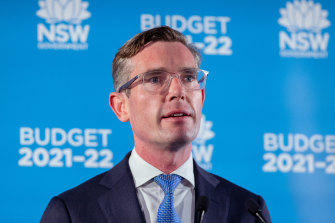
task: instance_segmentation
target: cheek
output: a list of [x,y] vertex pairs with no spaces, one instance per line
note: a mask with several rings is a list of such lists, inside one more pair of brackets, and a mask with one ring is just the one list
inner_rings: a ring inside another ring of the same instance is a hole
[[196,115],[196,123],[199,129],[200,125],[202,116],[202,111],[203,105],[202,96],[197,97],[197,100],[194,101],[194,107]]
[[156,120],[157,115],[159,106],[155,100],[143,95],[139,95],[133,98],[134,100],[130,100],[130,106],[129,104],[130,112],[130,120],[131,124],[135,124],[143,126],[142,127],[142,128],[148,125]]
[[201,94],[197,94],[194,98],[194,99],[193,103],[196,110],[197,114],[201,116],[203,105],[203,95]]

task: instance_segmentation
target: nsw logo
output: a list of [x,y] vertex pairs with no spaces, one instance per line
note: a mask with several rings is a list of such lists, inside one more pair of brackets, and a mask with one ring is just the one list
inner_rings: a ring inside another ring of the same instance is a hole
[[280,8],[281,19],[279,17],[278,23],[287,29],[287,31],[280,31],[279,36],[280,56],[285,57],[310,58],[327,58],[328,54],[327,49],[330,36],[328,32],[322,32],[323,29],[328,28],[331,24],[327,18],[328,16],[328,11],[322,9],[321,4],[312,2],[314,0],[305,1],[307,0],[296,0],[293,2],[286,2],[286,8]]
[[193,141],[192,148],[193,156],[197,163],[203,168],[207,170],[211,170],[212,169],[212,165],[211,161],[213,153],[214,147],[212,144],[206,144],[207,141],[213,138],[214,138],[215,134],[211,129],[213,124],[211,121],[206,121],[206,119],[205,115],[202,115],[200,129],[196,139]]
[[37,26],[38,49],[49,49],[84,50],[88,49],[88,45],[87,41],[90,28],[89,24],[81,25],[82,21],[91,17],[91,13],[87,11],[89,4],[88,2],[84,2],[80,0],[41,0],[38,2],[40,9],[35,13],[38,17],[45,19],[45,23],[39,23]]

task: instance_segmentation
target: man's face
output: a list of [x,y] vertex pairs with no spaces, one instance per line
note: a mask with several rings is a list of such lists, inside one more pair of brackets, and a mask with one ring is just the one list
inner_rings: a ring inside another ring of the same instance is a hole
[[[133,132],[135,141],[135,145],[176,148],[180,146],[189,145],[195,138],[198,132],[201,119],[204,96],[204,90],[186,91],[178,78],[173,78],[170,86],[168,90],[162,93],[159,92],[155,93],[149,92],[144,89],[142,84],[134,84],[130,91],[130,94],[126,101],[130,122]],[[131,59],[132,64],[134,68],[130,78],[149,71],[159,69],[173,73],[177,73],[186,68],[197,68],[196,62],[191,52],[182,43],[176,42],[160,42],[151,43]],[[136,81],[141,83],[141,80]]]

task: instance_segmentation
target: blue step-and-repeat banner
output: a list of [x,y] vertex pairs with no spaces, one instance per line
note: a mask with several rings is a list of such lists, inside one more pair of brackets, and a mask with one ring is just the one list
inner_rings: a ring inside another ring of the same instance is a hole
[[0,117],[1,157],[0,166],[1,172],[0,195],[1,222],[38,222],[50,198],[92,177],[113,167],[133,146],[133,138],[129,124],[121,123],[109,107],[108,97],[113,88],[111,71],[112,59],[123,43],[137,33],[161,25],[168,25],[180,31],[201,50],[203,57],[202,68],[210,71],[206,89],[206,97],[200,133],[193,144],[193,156],[202,167],[231,181],[263,196],[267,203],[274,222],[311,223],[335,223],[335,31],[335,2],[331,0],[268,0],[144,1],[42,0],[19,1],[13,0],[0,2],[1,33],[0,38],[0,90],[1,106]]

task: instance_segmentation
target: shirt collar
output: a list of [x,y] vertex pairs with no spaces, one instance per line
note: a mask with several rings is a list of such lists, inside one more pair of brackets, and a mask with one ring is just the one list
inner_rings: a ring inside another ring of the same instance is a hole
[[[129,161],[129,165],[134,179],[135,185],[136,188],[141,186],[155,177],[161,174],[165,174],[163,172],[150,164],[140,157],[136,151],[134,147],[130,156]],[[194,178],[193,165],[193,161],[192,152],[191,154],[185,163],[183,164],[177,169],[170,174],[176,174],[182,177],[192,184],[193,188],[195,185]]]

